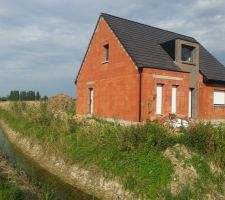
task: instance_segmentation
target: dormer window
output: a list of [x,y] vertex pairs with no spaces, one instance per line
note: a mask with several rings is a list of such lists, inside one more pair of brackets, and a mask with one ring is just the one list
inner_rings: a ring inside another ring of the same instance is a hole
[[182,45],[182,60],[183,62],[192,63],[194,62],[194,58],[193,60],[194,54],[193,56],[194,52],[194,47],[189,46],[185,45]]
[[109,61],[109,44],[105,44],[104,47],[104,63],[108,63]]

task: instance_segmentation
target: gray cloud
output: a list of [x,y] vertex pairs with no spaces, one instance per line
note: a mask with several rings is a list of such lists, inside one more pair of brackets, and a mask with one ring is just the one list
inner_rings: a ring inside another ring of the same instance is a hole
[[126,18],[195,37],[206,47],[225,65],[225,46],[220,44],[225,44],[225,0],[188,0],[184,1],[178,0],[173,0],[169,1],[163,0],[154,1],[146,0],[116,0],[112,1],[98,0],[84,0],[80,1],[76,0],[22,0],[18,1],[14,0],[8,1],[0,0],[0,96],[8,94],[9,90],[14,89],[30,89],[39,90],[42,94],[51,95],[60,92],[64,92],[72,96],[75,96],[75,88],[73,83],[96,23],[99,16],[100,12],[106,12]]

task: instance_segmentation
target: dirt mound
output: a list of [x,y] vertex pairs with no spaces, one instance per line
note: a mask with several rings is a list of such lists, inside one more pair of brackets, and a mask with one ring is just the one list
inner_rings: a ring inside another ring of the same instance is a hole
[[[198,194],[204,190],[200,188],[203,188],[208,191],[204,194],[204,199],[213,200],[224,200],[225,198],[224,194],[220,190],[225,190],[225,183],[223,180],[219,185],[215,184],[215,180],[217,180],[223,175],[222,171],[214,166],[202,157],[196,153],[192,152],[187,148],[183,145],[177,144],[174,146],[169,148],[164,152],[164,156],[171,160],[174,167],[174,172],[172,176],[172,179],[168,187],[172,194],[176,196],[181,192],[184,187],[189,186],[192,192],[196,192]],[[203,173],[209,177],[204,177],[202,173]],[[207,173],[207,169],[209,170]]]
[[55,112],[65,111],[69,110],[73,110],[74,109],[74,105],[73,101],[71,97],[64,94],[58,94],[58,95],[50,97],[48,100],[48,110]]
[[[168,148],[164,153],[165,156],[170,159],[174,167],[174,170],[173,179],[170,184],[170,189],[172,194],[176,194],[180,192],[181,187],[187,184],[192,186],[198,177],[197,173],[194,167],[190,165],[186,165],[185,160],[189,160],[193,157],[192,156],[186,147],[178,144],[171,148]],[[178,154],[179,152],[179,156]]]

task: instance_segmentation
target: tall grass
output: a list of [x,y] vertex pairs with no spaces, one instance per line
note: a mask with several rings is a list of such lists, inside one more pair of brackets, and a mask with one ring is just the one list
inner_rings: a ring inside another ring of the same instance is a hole
[[212,124],[209,122],[207,123],[201,122],[196,124],[196,125],[189,128],[183,130],[184,134],[182,139],[183,141],[182,142],[191,148],[197,151],[202,155],[203,155],[213,161],[215,164],[223,169],[225,169],[225,124],[220,124],[216,126]]
[[3,200],[22,200],[23,198],[22,191],[17,187],[8,183],[8,182],[5,178],[1,177],[0,178],[0,199]]
[[[148,123],[143,126],[135,126],[125,127],[115,123],[111,123],[95,119],[85,120],[74,120],[71,114],[59,113],[61,114],[54,114],[48,111],[46,103],[42,103],[40,107],[31,107],[17,102],[11,105],[10,111],[0,110],[0,117],[6,120],[13,129],[25,135],[36,139],[60,154],[71,163],[75,163],[87,168],[91,168],[99,172],[104,173],[107,178],[115,178],[123,184],[125,188],[129,189],[142,196],[147,196],[156,197],[160,195],[162,188],[165,188],[170,181],[173,170],[170,160],[164,157],[162,151],[170,145],[170,135],[167,129],[155,123]],[[168,138],[168,144],[166,138]]]
[[[7,121],[13,129],[27,136],[32,137],[61,154],[69,162],[78,164],[84,167],[96,170],[96,173],[100,172],[105,174],[107,178],[115,178],[121,182],[125,188],[130,190],[141,196],[144,196],[151,199],[156,199],[163,196],[167,199],[172,199],[171,194],[164,194],[166,189],[171,180],[173,172],[173,167],[170,161],[163,156],[163,152],[169,147],[178,143],[185,144],[202,155],[208,157],[224,170],[225,158],[224,154],[225,150],[225,126],[222,124],[216,127],[211,124],[200,123],[187,129],[182,129],[179,136],[174,136],[170,130],[157,123],[149,122],[143,125],[125,127],[115,123],[107,122],[103,120],[93,118],[89,119],[74,119],[72,111],[67,111],[59,113],[53,113],[47,109],[47,103],[41,103],[41,105],[36,107],[32,107],[22,103],[13,103],[9,111],[0,109],[0,117]],[[173,198],[177,200],[179,196],[183,199],[190,194],[189,188],[184,188],[179,195]],[[204,172],[202,166],[199,170]]]

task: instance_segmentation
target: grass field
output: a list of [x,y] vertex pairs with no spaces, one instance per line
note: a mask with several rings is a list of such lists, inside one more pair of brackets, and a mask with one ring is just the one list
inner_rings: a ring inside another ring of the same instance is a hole
[[46,103],[42,103],[38,106],[28,105],[24,103],[18,103],[14,104],[10,104],[7,109],[0,109],[0,118],[4,119],[13,129],[21,133],[26,137],[32,138],[47,146],[64,157],[69,162],[78,164],[85,168],[94,168],[107,177],[111,179],[115,179],[122,183],[124,188],[133,192],[140,197],[144,197],[147,199],[205,199],[213,197],[224,197],[224,172],[225,160],[224,156],[225,148],[225,126],[222,124],[215,127],[210,124],[200,123],[193,127],[186,129],[181,129],[179,134],[174,134],[173,130],[165,128],[160,124],[153,122],[149,122],[144,125],[126,127],[95,118],[83,118],[75,116],[71,109],[54,113],[48,110]]

